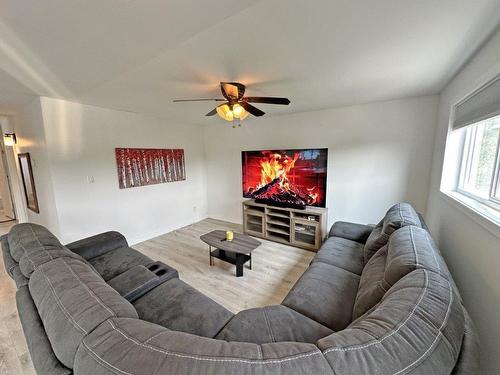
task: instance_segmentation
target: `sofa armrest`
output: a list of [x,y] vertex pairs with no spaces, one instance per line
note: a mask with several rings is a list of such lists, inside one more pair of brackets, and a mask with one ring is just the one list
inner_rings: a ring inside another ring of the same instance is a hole
[[156,262],[147,266],[137,265],[131,268],[107,282],[110,286],[116,290],[119,294],[130,302],[134,301],[159,285],[173,278],[178,278],[178,272],[171,267],[161,262]]
[[67,248],[81,256],[87,260],[94,258],[116,249],[123,247],[128,247],[128,243],[123,235],[115,231],[109,231],[73,242],[66,245]]
[[12,258],[9,248],[9,244],[7,239],[7,235],[3,235],[0,239],[1,246],[3,255],[4,265],[7,272],[12,279],[14,275],[13,272],[14,268],[18,267],[18,263]]
[[329,237],[335,236],[347,239],[361,243],[365,243],[372,230],[374,226],[347,222],[339,221],[334,223],[329,232]]

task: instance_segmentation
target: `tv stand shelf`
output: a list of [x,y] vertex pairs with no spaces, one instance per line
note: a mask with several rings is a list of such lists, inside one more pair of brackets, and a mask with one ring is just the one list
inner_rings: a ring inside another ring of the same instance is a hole
[[327,208],[307,207],[303,210],[297,209],[271,206],[255,202],[253,199],[243,201],[243,217],[244,233],[249,235],[314,251],[318,250],[326,236],[327,230]]

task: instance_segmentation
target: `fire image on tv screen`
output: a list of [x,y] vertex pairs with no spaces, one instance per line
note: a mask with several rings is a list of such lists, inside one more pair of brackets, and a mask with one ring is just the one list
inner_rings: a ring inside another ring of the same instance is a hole
[[277,206],[300,208],[307,206],[325,207],[326,201],[327,160],[328,148],[316,149],[278,150],[242,151],[242,174],[243,196],[247,198],[254,198],[256,202]]

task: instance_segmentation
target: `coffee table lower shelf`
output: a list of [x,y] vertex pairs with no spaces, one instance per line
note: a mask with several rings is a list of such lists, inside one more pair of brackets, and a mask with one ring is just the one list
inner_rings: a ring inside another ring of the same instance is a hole
[[249,261],[249,269],[252,269],[252,261],[251,252],[248,256],[247,254],[236,253],[224,250],[216,249],[213,250],[209,249],[210,259],[210,264],[212,267],[213,263],[212,258],[216,258],[236,266],[236,277],[240,277],[243,276],[243,265]]

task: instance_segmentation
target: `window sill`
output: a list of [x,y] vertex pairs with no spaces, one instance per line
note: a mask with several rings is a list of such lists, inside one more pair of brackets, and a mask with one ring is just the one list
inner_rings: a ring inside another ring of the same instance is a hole
[[446,200],[454,205],[473,220],[496,236],[500,238],[500,212],[465,195],[455,191],[441,191]]

